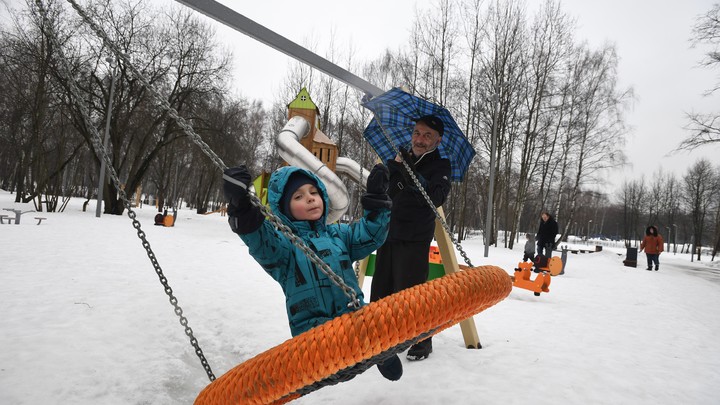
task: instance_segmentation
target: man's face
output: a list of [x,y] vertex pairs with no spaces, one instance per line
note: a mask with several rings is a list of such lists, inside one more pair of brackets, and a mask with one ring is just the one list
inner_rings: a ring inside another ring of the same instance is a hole
[[420,156],[425,153],[432,150],[437,147],[441,140],[439,133],[422,122],[417,122],[412,135],[412,151],[415,156]]

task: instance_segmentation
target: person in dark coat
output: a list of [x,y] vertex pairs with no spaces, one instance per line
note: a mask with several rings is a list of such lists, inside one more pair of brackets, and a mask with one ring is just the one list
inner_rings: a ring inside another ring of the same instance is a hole
[[558,225],[556,221],[550,213],[544,210],[541,215],[541,220],[536,237],[537,243],[538,255],[544,256],[548,258],[552,257],[552,252],[555,247],[555,241],[558,231]]
[[[390,177],[388,193],[393,200],[388,238],[377,253],[375,271],[371,286],[371,301],[375,301],[397,292],[423,283],[427,280],[429,271],[428,254],[435,228],[435,213],[425,199],[403,164],[403,160],[407,162],[435,207],[439,207],[445,202],[450,190],[451,163],[448,159],[442,158],[437,148],[441,141],[444,129],[442,121],[434,116],[426,116],[417,120],[414,128],[410,148],[400,148],[400,154],[387,162]],[[421,360],[427,358],[432,351],[432,340],[429,338],[412,346],[407,353],[408,360]]]

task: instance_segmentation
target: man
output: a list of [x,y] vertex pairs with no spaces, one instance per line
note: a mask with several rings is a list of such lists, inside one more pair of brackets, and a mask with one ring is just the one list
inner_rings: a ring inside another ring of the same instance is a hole
[[[445,202],[450,190],[451,165],[449,160],[441,157],[437,148],[442,139],[444,128],[443,122],[435,116],[429,115],[416,120],[409,149],[400,148],[401,155],[396,156],[394,160],[388,160],[387,164],[390,174],[389,188],[388,193],[393,200],[388,237],[383,245],[377,252],[376,265],[371,287],[371,301],[375,301],[399,291],[423,283],[427,280],[429,271],[428,254],[435,227],[435,213],[425,199],[403,164],[402,160],[406,161],[435,206],[439,207]],[[407,353],[408,360],[421,360],[427,358],[432,351],[432,340],[429,338],[412,346]]]
[[537,234],[537,241],[538,255],[543,255],[548,258],[552,257],[552,252],[555,246],[555,241],[558,230],[558,225],[556,221],[549,212],[543,211],[541,215],[541,220]]

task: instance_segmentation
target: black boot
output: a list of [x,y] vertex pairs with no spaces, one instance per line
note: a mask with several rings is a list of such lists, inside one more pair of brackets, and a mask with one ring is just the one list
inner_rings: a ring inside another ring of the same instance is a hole
[[403,373],[403,369],[401,361],[397,355],[393,355],[392,357],[382,362],[377,364],[378,369],[385,378],[391,381],[396,381],[400,379]]
[[425,339],[427,340],[419,342],[411,347],[408,352],[406,356],[408,360],[413,361],[417,361],[422,360],[429,357],[430,353],[432,353],[432,338]]

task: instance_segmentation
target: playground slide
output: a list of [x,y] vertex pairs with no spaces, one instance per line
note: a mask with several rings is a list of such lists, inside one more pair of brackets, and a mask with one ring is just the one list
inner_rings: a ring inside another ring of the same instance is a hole
[[[298,142],[310,131],[310,124],[303,117],[295,116],[289,120],[278,136],[276,141],[280,155],[288,164],[309,170],[319,177],[325,184],[330,202],[328,213],[327,222],[331,223],[339,220],[349,207],[349,194],[345,186],[338,176]],[[337,157],[336,170],[347,175],[354,181],[364,187],[369,173],[368,169],[363,169],[359,164],[351,159],[343,157]]]

